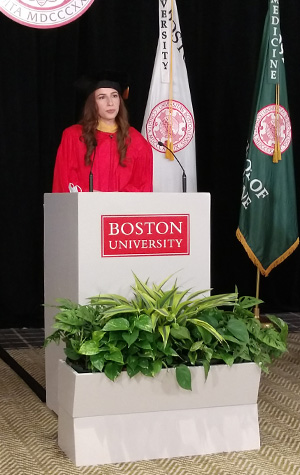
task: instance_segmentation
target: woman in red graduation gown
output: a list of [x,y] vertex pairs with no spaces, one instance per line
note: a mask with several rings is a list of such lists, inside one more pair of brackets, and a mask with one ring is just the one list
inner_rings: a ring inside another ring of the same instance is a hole
[[52,192],[59,192],[90,191],[89,178],[92,169],[93,191],[116,192],[152,192],[153,164],[153,158],[151,146],[139,132],[129,125],[126,108],[122,96],[128,88],[120,73],[107,72],[99,74],[96,78],[85,80],[85,89],[88,93],[81,122],[64,130],[56,159]]

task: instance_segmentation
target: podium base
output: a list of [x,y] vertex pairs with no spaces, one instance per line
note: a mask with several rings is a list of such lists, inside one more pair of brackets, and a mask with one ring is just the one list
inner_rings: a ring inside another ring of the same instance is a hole
[[129,462],[153,459],[259,449],[260,445],[257,405],[257,399],[260,377],[260,370],[254,363],[239,364],[229,367],[220,365],[212,367],[205,383],[203,367],[192,368],[192,391],[186,391],[178,387],[173,370],[163,370],[156,378],[135,377],[130,380],[125,372],[114,382],[109,381],[104,374],[78,374],[60,360],[59,375],[59,389],[58,444],[76,466]]

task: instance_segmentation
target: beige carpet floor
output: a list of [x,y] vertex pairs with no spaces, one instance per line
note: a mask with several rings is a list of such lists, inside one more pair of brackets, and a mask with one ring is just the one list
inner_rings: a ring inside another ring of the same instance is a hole
[[[282,359],[273,364],[269,375],[262,375],[259,397],[259,413],[261,440],[261,449],[256,451],[217,454],[213,455],[144,461],[136,463],[116,464],[93,467],[75,467],[72,463],[57,446],[57,416],[47,408],[27,386],[4,362],[0,359],[0,475],[74,475],[78,474],[101,475],[194,475],[198,474],[239,475],[300,475],[300,333],[294,333],[289,335],[289,350]],[[40,384],[44,385],[44,353],[42,349],[9,350],[9,352]]]

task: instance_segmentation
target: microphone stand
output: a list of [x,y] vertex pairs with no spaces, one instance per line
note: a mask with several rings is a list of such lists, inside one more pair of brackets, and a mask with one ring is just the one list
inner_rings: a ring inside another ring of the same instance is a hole
[[176,156],[171,149],[160,141],[158,141],[158,145],[165,148],[170,151],[173,156],[181,168],[183,173],[182,174],[182,191],[185,192],[186,192],[186,182],[187,184],[186,178],[186,174],[184,169],[180,162]]
[[93,192],[93,176],[92,171],[90,171],[89,178],[89,192]]
[[93,159],[90,171],[89,178],[89,192],[93,192],[93,175],[92,171],[95,158],[96,149],[96,145],[94,149]]

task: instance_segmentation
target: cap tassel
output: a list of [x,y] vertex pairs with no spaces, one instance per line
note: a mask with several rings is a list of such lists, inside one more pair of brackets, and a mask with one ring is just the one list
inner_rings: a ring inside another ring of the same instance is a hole
[[273,159],[273,163],[278,163],[281,159],[281,152],[279,140],[277,139],[275,142],[274,148]]
[[166,145],[170,150],[166,149],[165,154],[165,158],[171,161],[175,160],[174,159],[174,157],[170,151],[171,150],[173,153],[173,144],[171,140],[172,139],[168,139],[166,143]]
[[276,84],[276,93],[275,114],[275,131],[274,144],[273,163],[278,163],[281,159],[280,138],[280,136],[278,132],[279,130],[279,122],[280,118],[279,113],[279,84]]
[[128,99],[129,95],[129,85],[124,91],[122,95],[123,99],[126,100]]

